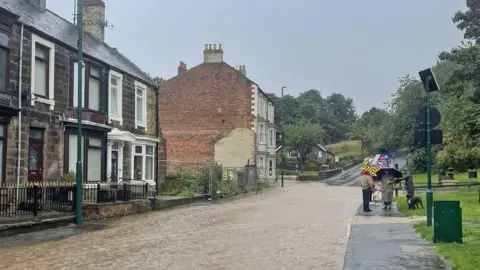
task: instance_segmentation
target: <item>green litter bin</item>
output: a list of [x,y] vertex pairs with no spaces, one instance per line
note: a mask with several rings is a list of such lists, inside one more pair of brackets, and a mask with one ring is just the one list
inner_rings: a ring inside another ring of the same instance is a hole
[[460,201],[434,201],[434,219],[433,238],[433,242],[436,243],[440,242],[451,243],[455,242],[458,243],[463,243],[462,218],[461,208],[460,205]]

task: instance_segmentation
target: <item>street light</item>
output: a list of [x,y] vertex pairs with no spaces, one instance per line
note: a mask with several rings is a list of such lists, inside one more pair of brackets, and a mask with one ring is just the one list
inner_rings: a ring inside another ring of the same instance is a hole
[[[77,117],[77,151],[76,174],[75,204],[75,214],[76,212],[75,220],[77,225],[82,225],[82,200],[83,183],[82,170],[82,153],[81,149],[82,145],[82,107],[83,102],[82,97],[82,80],[80,79],[78,80]],[[78,49],[77,53],[78,63],[78,78],[83,78],[83,0],[78,0],[77,5],[77,13],[78,39],[77,43]]]
[[281,109],[281,140],[282,144],[281,153],[282,160],[281,161],[281,186],[284,187],[284,165],[285,161],[284,154],[285,145],[284,141],[285,137],[284,130],[284,125],[283,112],[285,108],[284,95],[284,89],[287,87],[283,86],[281,89],[282,111]]

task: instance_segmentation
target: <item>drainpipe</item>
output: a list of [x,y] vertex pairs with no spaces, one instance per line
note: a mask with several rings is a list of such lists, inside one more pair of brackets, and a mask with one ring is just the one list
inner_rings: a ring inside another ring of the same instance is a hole
[[[24,28],[24,24],[21,24],[20,37],[19,60],[19,65],[18,88],[18,105],[19,109],[18,116],[18,133],[17,156],[17,169],[16,178],[17,188],[20,183],[20,168],[21,164],[20,160],[21,156],[21,141],[22,107],[22,79],[23,53],[23,46]],[[18,189],[17,189],[16,194],[16,199],[18,199]]]
[[[155,108],[155,113],[156,133],[156,137],[159,138],[159,116],[158,112],[159,108],[159,100],[158,102],[159,94],[159,87],[158,85],[154,87],[155,95],[156,93]],[[156,145],[156,155],[157,157],[155,165],[156,169],[155,178],[156,186],[156,190],[157,192],[160,191],[160,184],[158,180],[159,179],[158,172],[158,164],[159,154],[158,156],[159,150],[159,142],[157,142]]]

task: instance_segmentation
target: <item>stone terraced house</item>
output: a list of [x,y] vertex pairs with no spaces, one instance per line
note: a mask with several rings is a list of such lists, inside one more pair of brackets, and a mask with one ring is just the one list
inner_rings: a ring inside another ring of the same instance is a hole
[[[47,9],[45,0],[0,0],[0,183],[8,183],[34,181],[58,181],[66,173],[76,171],[77,141],[77,119],[82,116],[83,126],[83,180],[90,183],[132,179],[144,180],[154,184],[162,177],[157,165],[157,152],[161,136],[157,127],[157,88],[155,82],[137,66],[118,51],[104,43],[105,7],[103,0],[84,0],[84,48],[83,101],[80,105],[77,100],[78,72],[77,45],[78,27]],[[82,105],[82,115],[77,115],[77,107]]]
[[274,103],[261,89],[258,85],[247,77],[244,65],[234,68],[223,61],[223,49],[221,44],[206,44],[204,51],[204,62],[188,70],[186,64],[181,61],[178,70],[178,74],[160,85],[159,98],[159,119],[162,132],[166,141],[167,171],[171,171],[177,166],[197,166],[211,162],[222,164],[224,168],[241,169],[248,164],[257,166],[260,181],[273,181],[275,177],[276,156],[275,154],[276,134],[274,122]]

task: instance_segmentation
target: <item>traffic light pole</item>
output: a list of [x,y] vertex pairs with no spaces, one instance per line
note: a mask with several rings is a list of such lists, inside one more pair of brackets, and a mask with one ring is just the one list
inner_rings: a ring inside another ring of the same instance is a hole
[[[83,203],[82,195],[83,191],[82,162],[82,150],[81,152],[82,144],[82,107],[83,102],[82,97],[83,79],[78,79],[78,84],[77,111],[77,151],[76,174],[75,206],[75,221],[77,225],[82,225],[82,218],[83,210],[82,201]],[[78,0],[77,5],[77,15],[78,37],[78,49],[77,53],[78,63],[78,74],[77,78],[82,78],[83,76],[83,0]]]
[[433,78],[427,77],[425,89],[426,89],[426,145],[427,167],[427,188],[426,192],[427,206],[427,219],[426,223],[427,227],[433,226],[432,225],[433,200],[432,185],[431,173],[432,161],[431,138],[431,106],[429,86],[430,80]]

